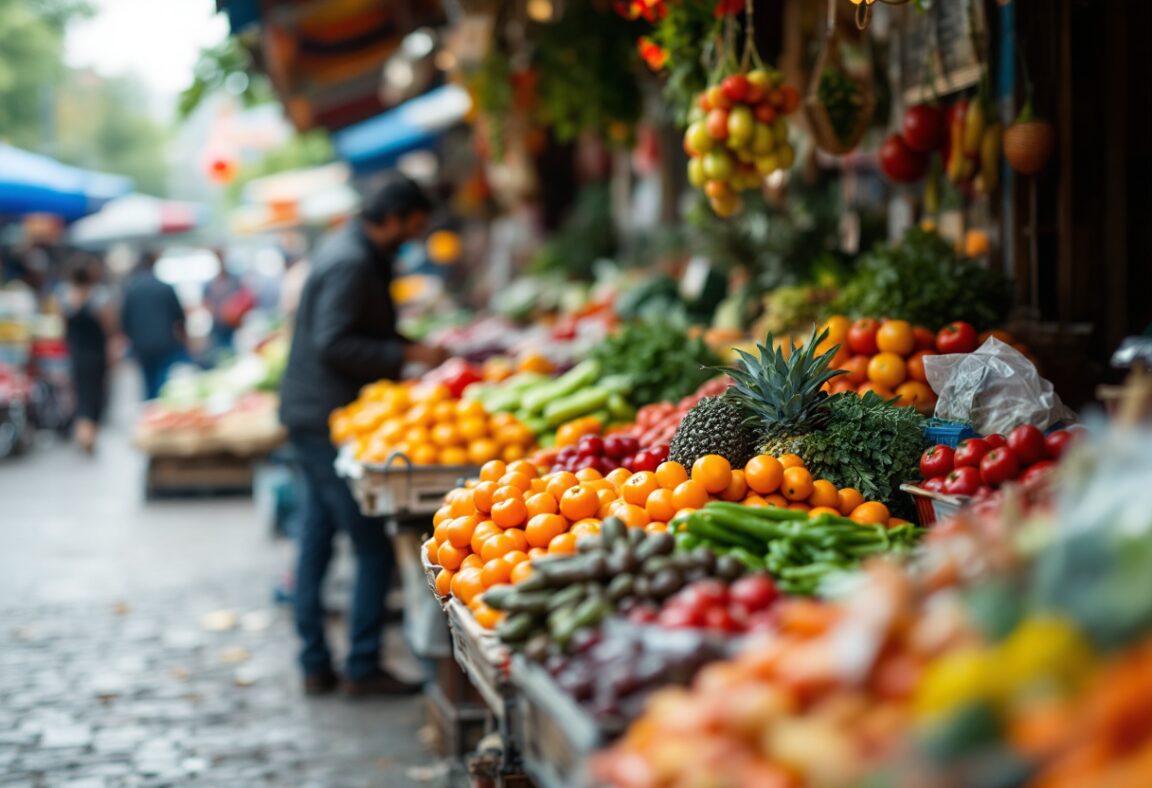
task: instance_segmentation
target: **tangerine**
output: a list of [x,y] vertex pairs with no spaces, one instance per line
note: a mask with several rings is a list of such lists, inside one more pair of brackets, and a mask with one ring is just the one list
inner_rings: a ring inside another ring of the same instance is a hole
[[674,517],[677,510],[673,503],[674,491],[663,488],[659,488],[649,495],[645,504],[646,511],[651,519],[666,522]]
[[765,497],[764,498],[765,504],[770,507],[783,508],[787,508],[791,502],[781,494],[776,493]]
[[529,545],[527,539],[525,531],[521,528],[512,528],[504,531],[503,535],[509,537],[514,544],[513,551],[525,552],[529,549]]
[[515,527],[524,523],[527,519],[528,513],[526,503],[520,498],[510,498],[497,503],[492,507],[491,518],[499,527],[506,529]]
[[621,502],[617,504],[612,513],[616,517],[625,523],[626,526],[633,528],[639,528],[643,527],[649,523],[651,519],[645,509],[640,506],[628,503]]
[[576,554],[576,537],[570,533],[565,533],[557,536],[549,543],[548,550],[550,554]]
[[560,500],[559,505],[560,511],[568,520],[575,521],[595,516],[599,510],[601,503],[595,490],[579,486],[566,490]]
[[874,393],[882,399],[887,401],[892,399],[896,396],[891,389],[881,385],[870,382],[859,385],[856,391],[861,397],[870,391]]
[[565,491],[579,484],[579,481],[573,473],[569,471],[560,471],[545,477],[546,481],[546,485],[545,490],[555,499],[559,501]]
[[487,437],[487,421],[483,418],[469,417],[461,418],[457,425],[457,430],[458,434],[463,441],[468,442],[474,441],[483,438]]
[[443,597],[448,596],[451,592],[451,583],[455,573],[451,570],[445,569],[441,569],[437,574],[435,580],[435,588],[438,595]]
[[430,430],[430,437],[432,442],[437,446],[444,448],[456,445],[460,442],[461,437],[455,425],[450,423],[438,423]]
[[812,482],[812,492],[807,501],[812,507],[829,507],[834,508],[839,506],[838,488],[831,482],[823,479]]
[[557,501],[553,496],[546,492],[541,492],[527,498],[525,502],[529,519],[540,514],[555,514],[559,508]]
[[502,458],[506,461],[515,461],[523,458],[528,453],[522,444],[510,444],[505,446],[502,452]]
[[775,492],[779,487],[782,480],[784,467],[780,461],[769,455],[762,454],[754,457],[746,464],[744,473],[749,488],[757,493],[768,494]]
[[649,496],[660,487],[654,472],[642,471],[633,474],[621,487],[621,497],[628,503],[641,507],[645,506]]
[[912,355],[906,362],[907,375],[909,380],[923,383],[927,383],[924,359],[929,356],[937,355],[936,351],[926,350],[921,350]]
[[479,625],[487,629],[495,629],[504,618],[504,614],[489,607],[487,605],[481,604],[473,613],[474,618]]
[[513,584],[519,583],[531,576],[532,572],[532,566],[530,561],[523,561],[514,566],[511,573],[510,579]]
[[484,542],[489,538],[503,532],[503,529],[490,520],[486,520],[479,523],[474,530],[470,543],[470,547],[474,553],[480,553]]
[[693,463],[691,475],[692,479],[701,483],[709,494],[718,494],[726,490],[732,478],[732,470],[729,461],[721,455],[711,454],[700,457]]
[[708,491],[701,482],[690,479],[678,485],[673,491],[672,502],[677,511],[688,508],[698,509],[704,506],[709,500]]
[[485,563],[495,558],[502,557],[509,552],[519,549],[517,541],[506,533],[503,533],[498,535],[492,536],[486,540],[482,546],[481,553],[481,557]]
[[793,453],[786,453],[777,458],[784,470],[795,467],[804,467],[804,462],[802,458]]
[[857,385],[865,382],[868,378],[867,370],[872,356],[862,355],[851,356],[841,367],[847,374],[839,377],[848,380]]
[[907,376],[906,364],[901,356],[893,352],[881,352],[872,357],[868,365],[868,378],[870,382],[888,388],[892,388],[903,382]]
[[516,487],[507,485],[503,486],[499,486],[492,495],[492,506],[507,500],[514,499],[524,500],[523,491]]
[[472,493],[472,501],[476,511],[482,514],[489,514],[494,503],[493,497],[495,493],[499,488],[497,482],[491,481],[482,481],[473,488]]
[[528,521],[525,531],[529,547],[547,547],[554,537],[568,530],[568,523],[565,518],[553,513],[542,513],[534,516]]
[[491,439],[481,437],[471,440],[467,447],[468,461],[473,464],[478,465],[490,460],[499,453],[499,446]]
[[507,465],[501,460],[496,459],[486,462],[481,468],[479,478],[483,481],[498,481],[507,471]]
[[899,404],[911,406],[922,412],[926,412],[933,407],[937,399],[935,394],[927,384],[910,380],[897,387],[894,393],[901,399]]
[[569,531],[578,541],[583,538],[590,536],[598,536],[601,531],[601,520],[590,518],[578,522],[572,525]]
[[511,470],[499,479],[499,484],[516,487],[523,492],[529,491],[531,487],[531,478],[525,474]]
[[734,502],[742,500],[748,494],[748,484],[746,478],[745,472],[741,470],[733,470],[731,473],[731,479],[726,489],[720,493],[720,498],[725,501]]
[[522,459],[518,459],[508,463],[508,472],[513,473],[522,473],[530,479],[536,478],[539,474],[539,470],[535,464],[528,460]]
[[906,320],[887,320],[881,325],[876,338],[877,346],[880,351],[894,353],[900,356],[907,356],[915,350],[916,342],[912,325]]
[[879,524],[886,525],[891,517],[890,511],[883,503],[876,501],[870,501],[861,504],[852,511],[850,518],[855,522],[862,524]]
[[783,496],[788,500],[794,502],[806,501],[813,492],[813,480],[811,474],[806,468],[795,466],[786,469],[783,473],[783,478],[781,489]]
[[837,508],[828,506],[812,506],[809,513],[812,518],[823,514],[827,514],[832,516],[839,517],[840,513]]
[[658,466],[656,472],[656,478],[661,487],[669,490],[673,490],[684,482],[689,480],[689,475],[687,471],[680,463],[673,461],[666,461]]
[[626,484],[633,475],[631,471],[622,467],[611,470],[605,478],[609,482],[614,486],[619,488]]
[[482,578],[482,570],[478,568],[460,570],[451,581],[452,594],[466,604],[469,604],[486,590]]
[[463,549],[469,548],[472,535],[478,522],[475,516],[469,515],[456,518],[446,523],[445,535],[449,544],[456,548]]
[[756,494],[751,494],[741,501],[741,504],[748,507],[767,507],[768,504],[764,498]]
[[846,517],[850,515],[855,508],[862,504],[865,500],[863,495],[856,489],[851,487],[841,488],[838,492],[838,508],[841,515]]
[[440,450],[439,455],[439,463],[448,466],[464,466],[468,464],[469,460],[467,450],[458,446],[448,446]]
[[483,584],[486,589],[491,588],[496,585],[507,584],[510,580],[513,565],[503,557],[501,557],[485,562],[481,571],[481,575]]
[[603,475],[597,469],[588,467],[581,469],[575,473],[576,478],[581,482],[598,480],[603,478]]
[[459,569],[467,553],[467,549],[458,549],[448,541],[444,541],[439,546],[437,552],[437,563],[446,569],[455,570]]

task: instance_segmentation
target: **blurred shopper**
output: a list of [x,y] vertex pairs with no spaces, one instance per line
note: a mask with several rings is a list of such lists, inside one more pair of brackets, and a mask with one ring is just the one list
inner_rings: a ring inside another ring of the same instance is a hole
[[96,263],[85,255],[73,261],[62,295],[61,302],[66,320],[66,338],[71,361],[71,372],[76,405],[74,428],[74,437],[78,445],[87,453],[94,452],[97,430],[103,415],[107,398],[107,376],[109,353],[109,338],[114,332],[108,295],[98,284],[99,276]]
[[295,594],[297,628],[303,643],[301,658],[305,693],[316,694],[333,690],[339,682],[325,635],[322,586],[333,552],[333,540],[338,529],[347,532],[353,545],[357,564],[348,623],[350,646],[345,666],[344,689],[351,696],[416,692],[420,687],[399,680],[381,667],[381,648],[386,598],[394,565],[392,546],[380,520],[363,516],[345,481],[338,477],[334,465],[338,451],[329,438],[328,423],[330,412],[353,401],[363,385],[381,379],[398,379],[406,362],[436,365],[447,357],[442,349],[411,343],[398,333],[396,311],[390,292],[394,256],[402,243],[421,236],[432,204],[416,183],[396,177],[365,201],[361,217],[324,239],[312,257],[312,268],[300,299],[290,355],[281,391],[281,417],[302,470],[305,490],[305,510],[301,525]]
[[209,360],[214,364],[234,351],[234,335],[244,317],[255,306],[255,299],[252,292],[233,274],[228,270],[225,254],[222,250],[214,250],[218,261],[218,273],[205,285],[202,302],[211,315],[211,323],[207,353]]
[[166,381],[172,366],[186,356],[186,335],[185,313],[174,288],[158,279],[153,271],[158,257],[153,251],[146,251],[141,256],[139,263],[126,284],[121,312],[121,328],[131,345],[132,353],[141,367],[146,399],[155,399]]

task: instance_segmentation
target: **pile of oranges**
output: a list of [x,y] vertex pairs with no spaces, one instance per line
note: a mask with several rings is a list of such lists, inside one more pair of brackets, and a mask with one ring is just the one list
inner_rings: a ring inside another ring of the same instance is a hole
[[479,401],[453,399],[445,385],[424,383],[409,384],[381,381],[365,387],[356,401],[333,412],[330,421],[332,439],[336,444],[354,443],[357,460],[368,463],[383,463],[394,452],[404,453],[415,465],[481,465],[496,458],[509,463],[525,457],[535,444],[535,436],[528,427],[508,413],[489,414]]
[[927,382],[923,360],[927,355],[936,355],[936,336],[930,329],[914,326],[905,320],[887,320],[861,319],[854,322],[841,314],[828,319],[820,331],[828,330],[828,336],[816,349],[820,354],[838,344],[840,350],[830,366],[834,369],[844,369],[847,373],[826,383],[829,394],[855,390],[860,395],[872,390],[884,399],[899,398],[899,404],[915,407],[927,415],[933,411],[937,397]]
[[699,458],[689,470],[675,462],[664,462],[654,471],[613,470],[605,476],[591,467],[577,472],[559,471],[540,476],[537,466],[528,461],[490,461],[482,467],[479,479],[449,493],[433,518],[434,534],[423,546],[429,564],[440,567],[435,582],[440,596],[452,595],[470,607],[481,626],[495,627],[502,615],[482,604],[481,594],[494,586],[518,583],[532,574],[531,559],[549,555],[576,553],[578,539],[600,534],[602,519],[614,515],[630,527],[666,532],[670,520],[714,500],[738,502],[748,506],[772,506],[848,516],[859,523],[895,525],[905,521],[892,519],[885,504],[865,501],[859,490],[838,487],[825,480],[814,480],[797,455],[755,457],[742,469],[732,469],[726,459],[716,454]]

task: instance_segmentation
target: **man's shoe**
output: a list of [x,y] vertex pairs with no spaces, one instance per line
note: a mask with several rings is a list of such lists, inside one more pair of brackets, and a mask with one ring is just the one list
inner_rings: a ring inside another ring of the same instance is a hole
[[379,670],[362,678],[344,680],[343,689],[346,696],[350,698],[359,698],[373,696],[398,696],[416,694],[422,692],[422,685],[418,683],[412,683],[404,681],[383,670]]
[[335,691],[340,684],[340,677],[332,670],[322,672],[305,674],[303,681],[303,687],[305,695],[312,696],[327,694]]

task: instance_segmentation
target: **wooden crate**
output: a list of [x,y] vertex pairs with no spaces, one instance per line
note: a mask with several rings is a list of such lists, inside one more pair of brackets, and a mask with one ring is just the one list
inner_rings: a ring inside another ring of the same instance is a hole
[[169,456],[149,457],[145,473],[145,497],[149,500],[164,497],[207,495],[250,495],[253,489],[255,458],[238,456],[231,454],[211,454],[181,457]]
[[577,788],[590,784],[587,766],[591,755],[604,744],[604,736],[594,720],[566,693],[559,687],[542,667],[516,654],[510,663],[510,678],[516,690],[518,737],[525,772],[542,788]]

